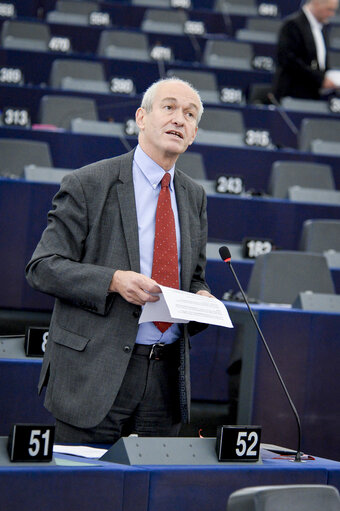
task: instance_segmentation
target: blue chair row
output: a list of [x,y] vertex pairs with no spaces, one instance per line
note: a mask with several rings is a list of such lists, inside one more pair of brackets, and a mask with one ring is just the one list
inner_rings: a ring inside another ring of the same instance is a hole
[[[12,0],[11,3],[14,4],[19,14],[23,15],[27,12],[32,14],[36,13],[38,3],[37,0]],[[282,13],[290,12],[298,8],[300,4],[300,0],[277,0],[276,3]],[[215,0],[192,0],[190,6],[195,9],[213,9],[215,5]],[[104,7],[117,4],[125,5],[127,7],[133,4],[138,4],[138,1],[134,3],[134,0],[129,0],[117,2],[114,0],[93,0],[91,1]],[[58,0],[50,0],[45,2],[47,10],[53,10]],[[260,0],[256,0],[248,4],[260,5],[262,3]],[[238,3],[235,0],[234,3]]]
[[[223,1],[219,0],[182,0],[181,2],[170,0],[158,0],[156,3],[152,0],[133,0],[126,2],[94,1],[82,2],[84,5],[79,5],[80,2],[60,2],[54,1],[44,2],[43,7],[34,0],[27,2],[23,0],[14,0],[10,3],[13,5],[13,10],[8,12],[14,13],[14,15],[22,17],[34,17],[49,14],[52,19],[58,20],[58,16],[53,13],[66,13],[73,15],[73,23],[89,23],[88,16],[93,12],[107,13],[112,14],[114,21],[120,13],[128,10],[131,12],[136,9],[143,9],[153,7],[169,9],[176,9],[180,8],[190,12],[194,11],[217,12],[222,12],[230,16],[239,18],[256,15],[277,17],[285,15],[295,10],[299,7],[299,0],[291,0],[276,2],[277,5],[263,6],[261,0],[248,0],[241,2],[234,0]],[[126,21],[125,25],[130,25],[132,22],[130,15],[130,20]],[[60,15],[59,19],[64,19]],[[71,20],[66,20],[69,24]]]
[[[101,57],[86,58],[82,55],[78,55],[77,60],[98,64],[101,69],[100,74],[104,76],[104,80],[110,81],[112,77],[133,78],[137,92],[142,92],[153,81],[164,75],[168,69],[173,68],[187,70],[200,70],[214,73],[219,87],[232,87],[242,89],[246,94],[251,83],[271,83],[272,75],[271,70],[255,69],[250,66],[246,69],[237,70],[233,67],[226,69],[215,67],[210,67],[203,64],[199,67],[190,61],[163,62],[156,61],[144,62],[142,66],[138,60],[120,60]],[[17,85],[24,83],[43,86],[50,83],[52,65],[55,60],[66,60],[75,61],[74,56],[62,55],[50,52],[32,52],[0,49],[0,67],[20,69],[22,75]],[[1,83],[6,83],[4,78]],[[13,81],[9,83],[17,84]]]
[[[187,153],[197,153],[201,156],[204,171],[202,176],[214,182],[219,176],[240,176],[243,181],[243,188],[254,195],[260,195],[273,193],[270,186],[270,176],[274,163],[278,161],[296,162],[300,164],[304,162],[317,163],[330,166],[335,189],[340,189],[340,177],[339,158],[335,156],[318,155],[294,150],[284,149],[271,150],[253,146],[234,147],[230,146],[213,146],[194,142]],[[51,156],[51,166],[69,169],[78,168],[99,159],[108,158],[125,152],[133,148],[136,144],[136,136],[124,135],[104,136],[65,132],[57,132],[46,130],[0,127],[0,139],[13,139],[44,142],[48,145]],[[16,174],[21,177],[23,171],[23,164]],[[39,162],[27,161],[26,165]],[[209,192],[213,189],[211,182]],[[286,195],[275,195],[284,198]]]
[[[55,35],[70,37],[76,48],[84,46],[84,42],[77,42],[73,29],[80,29],[84,33],[89,32],[89,39],[98,38],[102,30],[123,27],[127,29],[139,29],[146,33],[164,33],[182,35],[188,31],[193,31],[194,35],[213,34],[226,34],[231,35],[230,25],[226,24],[222,13],[203,11],[189,11],[177,10],[149,9],[145,7],[120,4],[112,4],[103,12],[90,11],[84,15],[73,14],[72,12],[45,11],[44,20],[41,22],[41,10],[39,18],[33,21],[29,18],[16,17],[6,19],[15,26],[16,22],[33,23],[32,27],[37,39],[46,37],[44,31],[39,35],[40,26],[45,25]],[[162,12],[168,20],[166,27],[161,26],[166,22],[162,18]],[[185,25],[186,22],[200,22],[200,25]],[[83,19],[83,23],[78,23],[77,17]],[[155,23],[151,24],[152,18],[155,18]],[[74,5],[83,5],[80,1]],[[33,39],[35,35],[27,33]],[[0,20],[5,23],[6,18]],[[94,46],[91,51],[96,51]],[[65,5],[66,1],[60,3]]]
[[[182,9],[172,8],[170,0],[155,3],[151,0],[135,0],[131,4],[108,3],[102,5],[94,2],[60,1],[53,6],[47,5],[39,9],[39,21],[43,17],[49,24],[42,33],[42,37],[48,44],[47,30],[51,30],[57,36],[59,31],[71,39],[72,44],[79,51],[79,41],[77,37],[73,37],[73,29],[79,27],[87,30],[92,28],[101,29],[123,27],[130,29],[140,28],[145,33],[191,34],[195,37],[205,34],[219,34],[223,36],[233,36],[241,40],[254,41],[275,44],[277,35],[280,25],[280,8],[272,4],[260,4],[255,8],[250,5],[240,4],[234,0],[215,0],[216,7],[215,11],[190,8],[190,0],[182,0],[189,5],[176,6]],[[92,35],[88,38],[86,33],[85,43],[92,52],[96,51],[97,45],[91,47]],[[27,21],[15,12],[9,20]],[[39,26],[35,25],[33,31],[38,35]],[[254,0],[243,0],[251,3],[255,4]],[[84,39],[80,44],[84,45]],[[177,1],[172,0],[173,4]]]
[[[25,109],[30,117],[25,125],[21,118],[6,120],[3,113],[2,124],[21,127],[32,124],[41,123],[46,123],[43,108],[46,103],[53,104],[53,96],[58,95],[58,119],[62,117],[62,112],[68,110],[64,122],[54,120],[47,124],[54,124],[65,129],[69,129],[70,120],[79,117],[86,119],[94,119],[124,123],[129,119],[133,119],[135,111],[141,101],[141,97],[135,90],[136,76],[130,79],[112,78],[111,84],[102,81],[100,86],[106,86],[108,90],[107,94],[79,90],[75,91],[64,89],[57,90],[50,87],[42,87],[23,85],[16,87],[9,85],[2,85],[3,93],[0,98],[0,111],[5,112],[6,108],[17,110]],[[244,104],[242,91],[229,87],[220,87],[212,74],[169,67],[167,74],[175,75],[184,79],[189,78],[200,91],[206,107],[206,114],[203,119],[201,128],[206,129],[208,113],[212,107],[236,112],[243,118],[244,130],[264,130],[268,132],[267,145],[271,142],[278,147],[298,147],[298,134],[304,119],[338,120],[337,114],[325,109],[324,113],[289,111],[290,125],[286,122],[279,108],[258,107]],[[85,88],[89,81],[95,88],[97,81],[73,79],[72,83],[77,82],[78,89]],[[231,103],[222,102],[226,94]],[[227,122],[223,121],[225,128],[227,132]],[[331,132],[327,138],[331,140]],[[232,103],[233,100],[242,101]],[[313,138],[322,138],[320,135]],[[96,112],[95,116],[92,111]]]
[[[6,268],[1,293],[0,306],[18,308],[23,307],[44,309],[51,304],[45,295],[37,293],[24,282],[24,268],[32,253],[46,225],[46,216],[51,206],[51,199],[58,189],[57,185],[34,183],[2,179],[0,183],[0,258],[2,267]],[[208,194],[208,234],[210,239],[231,241],[239,244],[245,236],[272,238],[275,245],[283,249],[298,249],[303,224],[306,220],[315,218],[324,219],[339,219],[340,206],[323,205],[291,202],[283,200],[271,199],[221,196]]]

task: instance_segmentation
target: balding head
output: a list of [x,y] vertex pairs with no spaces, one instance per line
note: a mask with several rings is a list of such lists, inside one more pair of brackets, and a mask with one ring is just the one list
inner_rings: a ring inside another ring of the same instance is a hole
[[173,84],[177,83],[182,84],[190,88],[195,94],[197,98],[199,105],[199,109],[197,119],[197,125],[202,117],[203,111],[203,106],[201,98],[199,92],[188,82],[184,80],[180,79],[176,77],[170,77],[168,78],[160,79],[152,84],[145,92],[142,99],[141,107],[145,109],[149,113],[152,109],[153,101],[159,87],[166,84]]
[[308,0],[305,5],[319,22],[324,24],[328,22],[335,14],[339,6],[339,0]]

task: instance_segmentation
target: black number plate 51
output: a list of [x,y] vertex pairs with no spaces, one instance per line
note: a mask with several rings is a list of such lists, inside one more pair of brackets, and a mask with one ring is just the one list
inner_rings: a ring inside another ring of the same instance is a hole
[[8,439],[8,445],[7,445],[10,461],[15,462],[50,462],[52,459],[55,426],[51,425],[25,424],[15,424]]

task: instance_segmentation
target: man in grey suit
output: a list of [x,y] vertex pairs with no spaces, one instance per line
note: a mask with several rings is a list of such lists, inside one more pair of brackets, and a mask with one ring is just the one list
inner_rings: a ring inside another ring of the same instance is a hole
[[136,114],[136,121],[140,131],[137,149],[127,154],[92,164],[72,172],[63,179],[48,216],[48,224],[26,270],[29,283],[35,288],[56,297],[39,385],[39,393],[46,384],[45,407],[56,417],[56,440],[60,442],[88,443],[93,442],[114,443],[123,435],[134,432],[142,436],[174,436],[178,434],[181,422],[188,422],[190,401],[189,336],[207,326],[193,322],[187,325],[173,324],[162,333],[154,323],[137,324],[144,303],[158,301],[160,289],[156,280],[151,278],[157,201],[160,191],[160,181],[167,172],[170,176],[170,192],[177,242],[179,283],[182,290],[211,296],[205,280],[205,250],[207,235],[206,198],[203,188],[175,167],[176,160],[194,140],[203,108],[199,95],[188,83],[177,79],[167,79],[155,83],[146,92]]

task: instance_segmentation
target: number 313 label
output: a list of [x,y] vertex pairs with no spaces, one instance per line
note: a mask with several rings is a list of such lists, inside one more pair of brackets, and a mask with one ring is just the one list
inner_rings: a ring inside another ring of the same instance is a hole
[[7,446],[10,459],[10,461],[17,462],[48,462],[52,460],[53,447],[55,426],[49,425],[25,424],[15,424],[9,437]]
[[256,462],[259,460],[260,450],[261,426],[220,426],[217,431],[216,448],[218,459],[219,461],[232,462]]

